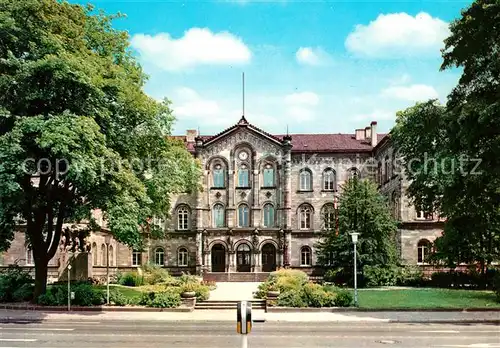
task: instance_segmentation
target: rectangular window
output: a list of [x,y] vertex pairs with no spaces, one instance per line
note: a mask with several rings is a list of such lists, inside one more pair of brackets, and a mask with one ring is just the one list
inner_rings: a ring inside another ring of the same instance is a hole
[[263,170],[264,183],[264,187],[272,187],[275,185],[274,182],[274,169],[272,168],[267,168]]
[[221,188],[225,187],[224,182],[224,173],[223,169],[216,169],[214,172],[214,187]]
[[132,256],[132,266],[141,266],[142,262],[141,261],[141,253],[138,251],[133,251]]
[[240,169],[238,173],[238,186],[241,187],[249,187],[249,174],[248,169]]

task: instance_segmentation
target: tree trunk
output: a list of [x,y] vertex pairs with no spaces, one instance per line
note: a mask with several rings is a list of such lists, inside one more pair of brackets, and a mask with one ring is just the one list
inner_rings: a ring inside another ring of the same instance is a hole
[[45,293],[46,289],[47,282],[48,264],[48,260],[45,258],[41,258],[35,261],[35,284],[33,301],[36,302],[39,296]]

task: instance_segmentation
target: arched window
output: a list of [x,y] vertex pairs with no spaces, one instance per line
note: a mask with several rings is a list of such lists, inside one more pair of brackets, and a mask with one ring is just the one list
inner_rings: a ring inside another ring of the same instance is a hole
[[177,226],[178,230],[188,230],[189,226],[189,211],[187,207],[183,205],[178,208],[177,213],[177,217],[178,217],[177,221],[178,225]]
[[165,257],[164,250],[164,249],[160,247],[159,247],[155,249],[155,264],[159,266],[164,266],[164,260],[165,262],[164,255]]
[[188,250],[185,248],[183,247],[178,250],[178,266],[183,267],[188,266]]
[[109,245],[109,266],[114,266],[114,255],[113,246],[111,245]]
[[423,239],[418,242],[417,247],[418,251],[417,260],[418,263],[425,263],[427,259],[430,254],[431,248],[431,244],[427,239]]
[[336,220],[336,216],[334,206],[333,204],[328,203],[323,206],[322,213],[323,220],[324,226],[325,229],[330,231],[335,229]]
[[241,164],[238,170],[238,187],[249,187],[249,170],[247,165],[245,164]]
[[400,199],[397,193],[395,191],[392,195],[392,201],[393,217],[397,220],[401,219],[400,218]]
[[334,170],[329,168],[330,169],[326,169],[323,173],[323,190],[330,191],[334,191],[335,189],[336,183],[336,179]]
[[225,180],[224,169],[222,165],[217,163],[214,167],[213,172],[213,186],[217,188],[224,188],[225,186]]
[[352,168],[351,168],[349,173],[350,177],[350,179],[360,179],[360,173],[358,169],[354,167]]
[[26,250],[26,260],[25,264],[29,266],[34,265],[33,251],[32,251],[31,247],[27,247]]
[[142,264],[142,256],[141,252],[137,250],[133,250],[132,255],[132,266],[141,266]]
[[238,208],[238,226],[241,227],[249,227],[249,209],[247,205],[245,204],[241,204]]
[[301,249],[301,266],[310,266],[312,265],[311,256],[311,248],[307,246],[303,246]]
[[274,169],[272,165],[268,163],[268,164],[265,165],[263,171],[263,187],[274,187],[275,185],[275,180]]
[[225,210],[223,205],[219,203],[214,205],[213,210],[213,226],[216,228],[221,228],[225,226]]
[[311,191],[312,189],[312,175],[309,169],[303,169],[300,171],[299,178],[299,190],[304,191]]
[[270,228],[275,227],[275,219],[274,206],[271,204],[269,203],[264,205],[264,227],[266,227]]
[[106,248],[105,244],[102,244],[101,247],[101,266],[106,266]]
[[91,248],[92,253],[93,263],[92,261],[93,266],[98,266],[98,253],[97,244],[94,242],[92,245],[92,250]]
[[385,158],[384,163],[384,180],[385,182],[389,181],[391,176],[390,169],[390,162],[388,154]]
[[312,228],[312,209],[309,205],[305,204],[299,208],[299,228],[303,230]]

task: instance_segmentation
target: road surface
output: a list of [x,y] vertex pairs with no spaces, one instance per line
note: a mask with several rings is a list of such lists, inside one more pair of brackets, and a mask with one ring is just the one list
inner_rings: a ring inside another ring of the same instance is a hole
[[[83,347],[87,348],[116,347],[152,348],[157,347],[240,347],[240,338],[236,333],[235,323],[225,322],[173,322],[141,321],[133,322],[129,320],[117,321],[56,321],[52,320],[40,323],[0,323],[0,347]],[[461,324],[412,324],[368,323],[333,323],[267,322],[254,324],[253,330],[248,339],[248,348],[275,347],[343,347],[347,348],[377,347],[420,348],[424,347],[473,348],[500,348],[500,325],[478,324],[471,325]]]

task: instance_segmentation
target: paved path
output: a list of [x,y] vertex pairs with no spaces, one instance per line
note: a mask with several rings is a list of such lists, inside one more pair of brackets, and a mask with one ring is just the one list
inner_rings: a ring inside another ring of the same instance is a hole
[[231,301],[248,300],[254,299],[253,294],[257,289],[259,282],[217,282],[217,288],[211,292],[209,300],[227,301]]
[[[243,336],[236,333],[236,324],[227,322],[166,322],[144,321],[140,322],[122,321],[91,322],[87,321],[69,321],[57,322],[52,321],[36,324],[0,324],[0,347],[34,347],[38,348],[73,347],[95,348],[108,347],[152,347],[201,348],[214,347],[227,348],[241,347],[240,341]],[[318,325],[311,323],[273,323],[254,324],[252,332],[248,336],[248,348],[267,347],[271,348],[284,347],[288,348],[303,347],[374,348],[392,344],[395,348],[421,348],[425,347],[440,348],[448,347],[479,348],[500,348],[500,341],[497,327],[489,325],[421,325],[368,323],[356,325],[329,323]]]

